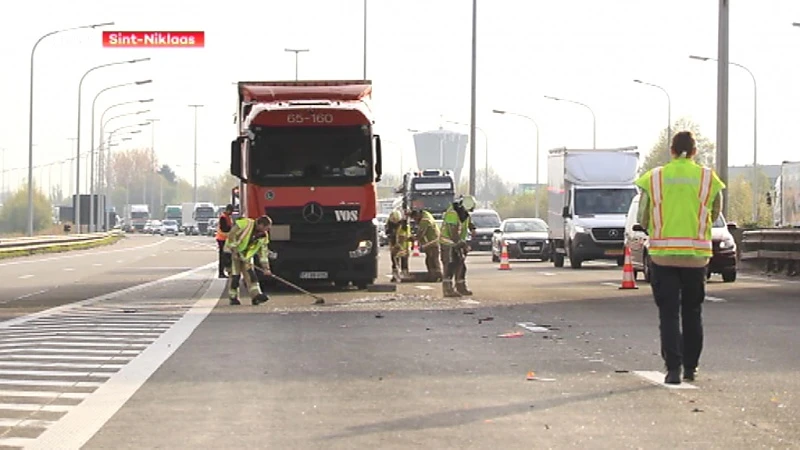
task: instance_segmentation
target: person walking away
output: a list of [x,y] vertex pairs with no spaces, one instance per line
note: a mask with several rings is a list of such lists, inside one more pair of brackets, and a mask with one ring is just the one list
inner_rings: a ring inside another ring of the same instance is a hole
[[412,209],[411,217],[417,223],[417,232],[415,239],[418,243],[420,248],[425,254],[425,261],[427,273],[427,281],[432,282],[438,282],[442,281],[442,267],[440,259],[440,245],[439,241],[440,235],[440,231],[433,215],[428,211],[420,208]]
[[264,215],[257,219],[241,218],[235,221],[226,241],[225,248],[231,255],[231,278],[229,288],[230,305],[241,305],[238,298],[240,281],[243,274],[246,278],[246,284],[254,306],[268,301],[269,297],[261,291],[254,265],[254,258],[258,256],[260,267],[265,276],[271,275],[268,256],[269,232],[272,222],[269,216]]
[[648,255],[651,261],[651,289],[659,311],[661,351],[667,370],[665,384],[681,384],[681,367],[684,380],[691,381],[695,379],[703,344],[702,305],[705,298],[706,267],[712,254],[712,224],[718,217],[722,208],[722,190],[726,187],[713,170],[699,165],[693,159],[697,153],[696,140],[691,132],[683,131],[674,135],[670,150],[672,159],[668,164],[650,170],[634,182],[642,190],[637,217],[639,224],[647,230],[649,237]]
[[404,216],[402,210],[396,209],[390,213],[385,226],[385,230],[389,243],[392,268],[392,282],[400,282],[400,270],[408,272],[408,258],[402,258],[403,246],[399,243],[402,233],[399,231],[404,228]]
[[231,264],[230,259],[230,254],[225,251],[225,241],[226,243],[228,233],[230,232],[233,225],[232,214],[234,209],[232,204],[228,204],[220,215],[218,220],[217,229],[215,237],[218,247],[218,257],[219,261],[218,266],[218,278],[229,278],[225,271],[230,269]]
[[466,241],[462,239],[463,231],[462,233],[463,222],[462,217],[466,217],[466,211],[463,207],[463,198],[458,198],[448,207],[443,216],[443,222],[440,234],[441,258],[443,273],[442,284],[443,296],[456,298],[462,295],[454,287],[453,279],[458,273],[460,276],[460,263],[467,246]]
[[[474,210],[476,206],[476,202],[473,196],[465,196],[462,202],[463,212],[459,212],[459,218],[466,216],[462,221],[461,228],[461,241],[466,243],[476,228],[471,221],[471,214]],[[458,270],[455,275],[455,289],[459,294],[468,296],[473,294],[471,290],[467,287],[466,280],[466,274],[467,270],[466,263],[466,257],[471,249],[468,244],[463,247],[462,256],[459,260]]]

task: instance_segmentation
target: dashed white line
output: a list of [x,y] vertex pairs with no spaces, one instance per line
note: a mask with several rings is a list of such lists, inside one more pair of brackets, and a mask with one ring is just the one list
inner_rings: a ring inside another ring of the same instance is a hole
[[103,265],[100,263],[93,263],[94,268],[95,267],[99,267]]
[[120,264],[124,262],[124,260],[117,260],[116,263],[120,263]]
[[28,279],[34,277],[34,275],[30,274],[26,274],[28,275],[24,275],[17,277],[20,279]]
[[414,287],[421,290],[433,290],[433,287],[424,285],[418,285]]
[[637,376],[653,384],[663,387],[671,389],[698,389],[698,387],[694,385],[685,382],[685,381],[680,384],[668,384],[664,383],[665,374],[657,371],[633,371],[632,373]]
[[723,303],[728,301],[723,298],[711,296],[706,296],[705,299],[706,301],[718,303]]
[[616,283],[609,282],[605,282],[603,283],[599,283],[604,286],[616,287],[620,286]]
[[476,305],[480,304],[480,302],[475,300],[467,299],[463,299],[465,300],[460,300],[461,303],[467,304]]
[[[19,300],[20,300],[31,297],[37,295],[45,293],[49,291],[49,289],[44,289],[42,290],[20,296],[15,298],[14,301]],[[1,303],[7,303],[7,301],[5,302],[0,302]]]
[[556,274],[551,272],[541,272],[542,275],[547,276],[556,276]]
[[72,268],[68,267],[69,268],[65,268],[62,270],[67,271],[73,271],[76,269]]

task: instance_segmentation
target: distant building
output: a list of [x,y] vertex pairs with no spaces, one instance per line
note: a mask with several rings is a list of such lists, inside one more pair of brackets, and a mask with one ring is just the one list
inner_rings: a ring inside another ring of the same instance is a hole
[[439,128],[439,130],[427,131],[414,134],[415,151],[418,169],[422,170],[429,169],[439,169],[452,170],[458,183],[460,181],[467,151],[468,135]]

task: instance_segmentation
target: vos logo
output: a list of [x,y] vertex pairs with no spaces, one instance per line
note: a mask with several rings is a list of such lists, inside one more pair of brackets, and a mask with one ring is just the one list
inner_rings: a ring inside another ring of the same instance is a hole
[[334,211],[337,222],[354,222],[358,221],[359,217],[359,212],[356,210],[336,210]]

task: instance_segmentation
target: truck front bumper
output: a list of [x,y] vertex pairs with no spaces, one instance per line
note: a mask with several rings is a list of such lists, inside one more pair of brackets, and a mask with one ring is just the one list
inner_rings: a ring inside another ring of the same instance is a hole
[[378,242],[371,242],[370,247],[354,245],[354,250],[342,251],[343,250],[321,248],[313,249],[293,248],[288,244],[274,246],[275,250],[270,252],[270,268],[276,275],[298,283],[309,282],[353,282],[357,284],[369,284],[374,282],[378,276]]
[[624,241],[617,241],[599,242],[594,239],[588,231],[583,233],[576,233],[572,239],[570,251],[572,256],[582,261],[591,260],[616,260],[624,256]]

